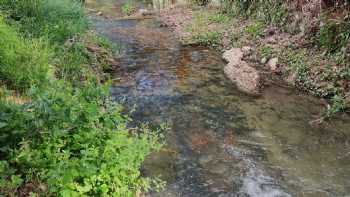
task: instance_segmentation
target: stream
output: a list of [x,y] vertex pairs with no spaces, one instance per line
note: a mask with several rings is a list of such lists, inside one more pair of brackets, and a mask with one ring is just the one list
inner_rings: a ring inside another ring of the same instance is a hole
[[[152,127],[164,123],[170,127],[166,134],[166,146],[160,151],[149,156],[144,163],[143,173],[148,176],[159,177],[168,183],[163,191],[150,193],[146,196],[163,197],[317,197],[350,196],[350,118],[345,115],[340,116],[320,125],[310,123],[324,110],[324,104],[318,99],[300,93],[292,89],[271,85],[267,86],[260,97],[249,96],[237,90],[233,84],[225,76],[223,70],[225,63],[218,52],[204,47],[182,46],[168,29],[161,26],[156,17],[122,19],[121,6],[127,1],[119,0],[87,0],[87,7],[103,12],[103,16],[92,15],[91,19],[97,32],[106,36],[122,47],[118,67],[112,74],[113,84],[111,88],[111,94],[116,101],[122,103],[127,109],[135,111],[131,114],[134,125],[148,122]],[[151,2],[136,2],[137,8],[148,8],[153,7]]]

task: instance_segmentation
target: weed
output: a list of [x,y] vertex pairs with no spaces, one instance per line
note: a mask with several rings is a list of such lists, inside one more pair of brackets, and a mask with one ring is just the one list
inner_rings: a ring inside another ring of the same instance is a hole
[[214,47],[219,45],[220,43],[220,38],[221,34],[218,32],[203,32],[193,35],[192,39],[197,43],[201,45],[208,46],[212,46]]
[[328,21],[321,27],[319,32],[318,35],[318,42],[320,46],[326,49],[330,52],[334,52],[338,51],[343,47],[345,47],[348,43],[350,39],[350,22],[346,21],[339,23]]
[[228,15],[221,13],[215,13],[217,14],[210,15],[208,18],[209,22],[216,23],[226,23],[230,21],[230,17]]
[[274,52],[273,48],[272,47],[268,45],[265,45],[261,47],[260,46],[259,51],[261,55],[261,57],[265,58],[269,58],[267,59],[271,58],[271,57]]
[[240,42],[239,44],[240,38],[243,36],[238,33],[232,32],[229,34],[229,36],[230,46],[233,47],[241,47],[241,46]]
[[54,0],[2,0],[0,3],[0,9],[7,13],[8,21],[15,24],[18,24],[20,31],[25,33],[28,37],[47,37],[54,42],[63,42],[67,39],[72,37],[77,34],[82,32],[87,29],[88,24],[81,4],[76,1],[68,0],[62,0],[58,1]]
[[120,52],[121,48],[120,46],[110,41],[109,39],[102,35],[92,35],[92,38],[93,42],[97,44],[98,46],[108,50],[112,51],[114,55],[116,55]]
[[[158,137],[146,128],[140,129],[139,134],[131,134],[126,127],[128,118],[120,114],[121,107],[108,100],[108,86],[99,87],[95,82],[91,81],[83,87],[75,88],[62,81],[58,81],[51,84],[51,88],[44,91],[33,88],[32,93],[33,102],[20,106],[2,106],[3,112],[0,116],[1,128],[1,141],[4,146],[0,154],[7,159],[1,161],[2,166],[0,188],[15,192],[22,184],[39,182],[47,184],[48,191],[40,191],[46,195],[53,194],[64,196],[100,196],[133,196],[138,192],[147,190],[154,184],[159,184],[150,179],[142,178],[139,171],[141,163],[147,154],[160,148]],[[9,179],[13,180],[11,182],[5,181]]]
[[126,2],[128,3],[124,3],[122,6],[122,12],[123,14],[128,16],[131,15],[135,8],[131,2]]
[[252,24],[245,27],[244,32],[249,36],[254,39],[256,39],[260,38],[264,36],[264,31],[263,33],[264,27],[265,27],[263,23],[259,22],[256,22]]
[[285,25],[286,21],[287,12],[283,5],[284,1],[280,0],[235,0],[237,1],[229,0],[222,0],[221,2],[222,10],[230,15],[240,15],[245,17],[249,17],[263,22],[267,24],[272,24],[280,26]]
[[[45,196],[134,196],[151,188],[159,189],[163,184],[160,180],[142,177],[140,171],[141,165],[145,157],[153,150],[160,150],[159,134],[145,127],[141,127],[131,131],[127,127],[129,118],[121,113],[122,107],[111,101],[109,94],[109,84],[102,85],[89,66],[95,64],[95,60],[86,49],[86,41],[80,34],[84,33],[86,26],[85,17],[80,6],[70,0],[2,0],[0,4],[0,9],[7,14],[6,23],[0,18],[0,72],[1,82],[6,84],[6,88],[1,87],[0,96],[0,159],[0,194],[6,196],[18,196],[22,195]],[[6,92],[7,87],[24,90],[28,99],[24,102],[12,102]],[[106,39],[95,37],[92,42],[100,47],[108,54],[113,47]],[[49,62],[55,63],[56,79],[52,74]],[[54,45],[53,50],[48,47],[49,43]],[[18,34],[14,25],[20,30]]]
[[202,6],[206,6],[210,1],[211,0],[192,0],[192,2],[196,5]]
[[31,40],[25,39],[16,33],[14,29],[6,24],[1,17],[0,20],[0,46],[1,44],[0,53],[0,77],[1,81],[5,82],[9,87],[19,90],[26,90],[32,86],[41,86],[45,84],[48,79],[48,74],[50,70],[49,59],[51,52],[47,44],[42,40]]
[[344,97],[343,97],[339,95],[334,95],[330,100],[330,105],[328,105],[326,110],[323,115],[326,118],[328,118],[332,116],[337,113],[341,112],[345,110],[347,106],[346,105]]

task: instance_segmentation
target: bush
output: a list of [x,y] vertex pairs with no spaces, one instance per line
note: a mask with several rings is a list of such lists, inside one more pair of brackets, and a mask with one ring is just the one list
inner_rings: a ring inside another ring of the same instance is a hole
[[342,21],[335,22],[329,21],[328,21],[321,27],[318,36],[318,42],[320,46],[326,49],[330,52],[334,52],[339,51],[342,47],[346,47],[350,40],[350,19]]
[[211,1],[209,0],[192,0],[194,4],[201,6],[205,6]]
[[[86,21],[81,8],[78,3],[68,0],[0,0],[0,9],[7,14],[6,24],[0,17],[0,73],[1,81],[9,87],[26,91],[26,99],[19,103],[12,102],[9,95],[0,89],[0,194],[6,196],[127,196],[135,196],[154,187],[160,186],[160,180],[141,177],[140,168],[145,156],[154,150],[158,150],[162,145],[158,142],[158,135],[145,127],[131,130],[127,128],[129,118],[121,114],[121,107],[110,100],[108,92],[110,84],[100,85],[99,80],[95,80],[92,71],[88,66],[95,60],[91,60],[82,37],[77,35],[86,29]],[[112,49],[114,47],[104,39],[97,39],[93,42],[101,47]],[[57,78],[51,77],[49,61],[55,62]],[[48,49],[48,40],[44,42],[47,37],[55,47],[53,51]],[[13,27],[8,25],[16,25],[22,34],[18,34]],[[69,38],[73,38],[68,42],[62,43]],[[89,70],[88,74],[84,73],[85,69]]]
[[122,5],[122,12],[123,14],[128,16],[132,14],[132,13],[135,9],[135,7],[132,3],[132,2],[129,1],[125,3]]
[[46,185],[47,190],[39,189],[35,192],[47,195],[72,196],[134,196],[139,192],[148,190],[154,182],[158,186],[157,181],[141,177],[139,169],[146,155],[153,150],[161,148],[157,137],[146,129],[140,129],[138,133],[131,133],[126,126],[128,118],[121,115],[121,107],[108,100],[108,86],[102,87],[93,82],[89,82],[84,87],[77,89],[62,81],[52,84],[50,89],[42,91],[36,89],[32,91],[32,102],[21,106],[10,107],[1,100],[0,105],[5,112],[0,114],[1,141],[5,148],[1,149],[1,155],[4,160],[0,162],[0,185],[1,191],[19,192],[26,184],[33,184],[37,186]]
[[223,11],[233,15],[241,15],[247,17],[253,17],[258,19],[262,21],[267,24],[272,24],[280,26],[284,25],[286,23],[287,13],[283,3],[286,2],[279,0],[222,0],[221,3]]
[[58,42],[62,42],[76,34],[80,33],[87,29],[87,20],[82,7],[81,4],[76,1],[70,0],[59,0],[61,1],[53,0],[1,0],[0,5],[1,9],[7,14],[10,21],[18,24],[21,31],[30,36],[37,37],[47,36],[51,41]]
[[1,17],[0,20],[0,79],[10,87],[20,90],[25,90],[32,86],[43,86],[46,82],[48,77],[48,73],[50,69],[49,63],[50,51],[46,43],[41,40],[31,40],[25,39],[18,35],[13,28],[4,23],[3,19]]
[[214,47],[219,45],[220,43],[220,38],[221,34],[218,32],[213,31],[209,32],[201,32],[196,34],[192,36],[192,38],[194,42],[200,44],[198,45],[208,46],[212,46]]

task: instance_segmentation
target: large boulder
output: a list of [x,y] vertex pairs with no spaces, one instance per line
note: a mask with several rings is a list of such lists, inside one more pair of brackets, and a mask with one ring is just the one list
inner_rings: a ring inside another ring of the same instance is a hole
[[259,94],[261,89],[262,79],[258,70],[246,62],[242,60],[244,54],[242,50],[238,48],[234,48],[227,51],[223,54],[223,58],[229,63],[225,66],[224,71],[226,75],[231,81],[235,83],[240,90],[249,94]]
[[238,64],[242,59],[244,54],[243,51],[239,48],[233,48],[229,50],[228,50],[223,53],[223,58],[228,62],[234,64]]

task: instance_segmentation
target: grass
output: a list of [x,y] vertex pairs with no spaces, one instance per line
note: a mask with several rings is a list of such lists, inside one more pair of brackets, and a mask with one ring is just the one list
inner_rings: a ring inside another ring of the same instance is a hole
[[124,3],[122,6],[122,11],[123,15],[129,16],[130,15],[131,15],[135,8],[136,7],[132,4],[133,3],[129,1],[129,2]]
[[61,1],[53,0],[2,0],[0,8],[5,13],[9,22],[19,27],[19,30],[27,36],[36,38],[43,37],[47,37],[52,42],[59,42],[61,43],[79,33],[83,32],[88,28],[88,23],[81,5],[78,1],[70,0],[59,0]]
[[49,74],[51,69],[49,64],[49,60],[51,53],[47,43],[45,41],[37,39],[30,40],[24,38],[15,31],[15,29],[6,24],[2,18],[0,18],[0,58],[0,77],[1,81],[10,87],[22,91],[27,90],[33,86],[43,86],[51,76]]
[[258,22],[255,22],[245,27],[244,32],[246,34],[251,38],[256,40],[257,39],[262,38],[264,35],[264,31],[265,27],[264,23],[260,22],[256,21]]
[[196,43],[205,46],[210,46],[214,47],[219,45],[220,43],[220,36],[221,36],[219,32],[212,31],[214,32],[203,32],[196,34],[192,36],[192,40]]
[[267,58],[267,59],[271,58],[274,53],[274,51],[272,47],[268,45],[264,45],[258,48],[258,49],[261,57],[263,58]]
[[212,23],[226,23],[230,21],[231,19],[228,15],[221,13],[216,13],[208,16],[208,21]]
[[[161,187],[163,182],[157,179],[142,177],[140,170],[144,158],[153,151],[159,150],[161,146],[158,131],[151,130],[144,126],[130,130],[127,126],[131,118],[121,114],[122,107],[111,100],[109,93],[109,83],[102,84],[98,72],[113,52],[114,46],[107,39],[87,34],[87,20],[80,5],[70,0],[2,0],[0,4],[1,12],[6,14],[5,19],[0,18],[0,86],[0,144],[0,194],[6,196],[134,196],[147,191]],[[96,48],[95,52],[86,50],[91,45]],[[10,92],[20,93],[18,96]]]

